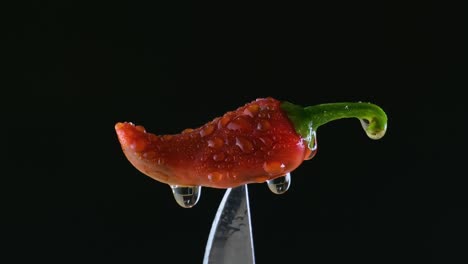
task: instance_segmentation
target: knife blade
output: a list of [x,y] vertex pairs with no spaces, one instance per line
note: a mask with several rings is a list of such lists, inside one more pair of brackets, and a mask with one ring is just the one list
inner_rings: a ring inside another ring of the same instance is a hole
[[227,189],[219,206],[212,225],[206,246],[203,264],[233,264],[237,263],[250,264],[255,264],[253,241],[249,201],[247,185]]

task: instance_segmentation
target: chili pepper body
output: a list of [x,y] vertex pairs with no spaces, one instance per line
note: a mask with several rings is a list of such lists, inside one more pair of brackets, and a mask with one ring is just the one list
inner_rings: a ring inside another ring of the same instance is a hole
[[181,134],[159,136],[148,132],[141,126],[137,126],[128,122],[115,124],[115,128],[122,148],[128,160],[140,171],[156,180],[170,185],[183,186],[202,186],[216,188],[229,188],[251,183],[260,183],[283,176],[297,168],[305,159],[309,159],[316,153],[315,142],[311,142],[297,132],[295,126],[287,114],[281,107],[281,102],[272,98],[261,98],[247,104],[235,110],[227,113],[196,129],[186,129]]

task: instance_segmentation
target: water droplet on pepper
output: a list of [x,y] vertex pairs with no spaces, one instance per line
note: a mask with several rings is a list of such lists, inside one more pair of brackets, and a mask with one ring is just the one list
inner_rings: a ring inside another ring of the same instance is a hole
[[287,173],[286,175],[278,177],[274,179],[266,181],[269,188],[273,193],[278,194],[282,194],[286,192],[289,188],[291,183],[291,178],[290,173]]
[[182,207],[186,208],[190,208],[194,206],[198,201],[200,197],[201,191],[201,186],[182,186],[172,185],[171,188],[175,199],[178,204]]
[[359,119],[364,130],[369,138],[376,140],[381,138],[385,135],[386,131],[386,124],[384,128],[385,129],[376,132],[370,131],[369,130],[370,121],[366,119]]
[[149,140],[155,142],[153,141],[157,141],[158,140],[158,136],[157,136],[153,134],[149,134]]
[[143,156],[145,159],[149,159],[150,160],[156,157],[156,153],[153,151],[149,151],[144,153],[143,152]]
[[312,133],[311,134],[311,138],[309,143],[307,144],[306,145],[306,151],[305,155],[304,160],[309,160],[313,158],[316,155],[317,151],[317,139],[315,131]]
[[208,136],[213,133],[213,132],[215,128],[214,126],[210,124],[210,125],[205,126],[204,128],[200,130],[200,135],[203,137]]
[[273,141],[269,138],[265,137],[261,137],[260,139],[259,137],[260,141],[264,144],[260,146],[260,150],[264,152],[266,152],[271,149],[272,149],[273,145]]
[[184,134],[192,132],[194,130],[191,128],[186,128],[188,129],[184,129],[182,132],[182,134]]
[[141,152],[145,150],[146,146],[147,145],[145,140],[141,138],[137,138],[130,144],[130,148],[135,151],[137,152]]
[[214,182],[218,182],[223,179],[223,174],[222,174],[218,172],[213,172],[209,174],[208,173],[208,177],[207,175],[209,181]]
[[258,112],[260,107],[256,104],[253,104],[249,105],[244,109],[243,114],[248,116],[250,117],[254,117]]
[[260,120],[258,124],[257,125],[257,130],[262,131],[266,131],[270,129],[271,127],[271,125],[269,121],[267,120]]
[[229,123],[228,122],[227,128],[231,130],[237,130],[246,131],[250,131],[251,129],[251,123],[245,118],[241,116],[234,119],[234,120]]
[[221,152],[219,153],[217,153],[213,155],[213,160],[216,161],[223,161],[225,158],[225,154]]
[[145,133],[146,131],[144,127],[140,125],[137,125],[135,128],[137,131]]
[[243,137],[236,137],[236,145],[245,153],[250,153],[254,151],[254,147],[252,143],[252,142],[247,139]]
[[270,175],[276,175],[281,174],[284,170],[286,166],[283,163],[275,161],[268,161],[263,164],[263,169]]
[[223,116],[218,122],[218,128],[220,129],[226,127],[226,126],[231,120],[232,119],[228,116]]
[[171,135],[163,135],[162,138],[164,141],[167,141],[172,139],[174,137]]
[[213,138],[208,140],[207,142],[209,147],[211,147],[217,149],[221,148],[224,144],[224,142],[221,138],[217,137],[213,137]]

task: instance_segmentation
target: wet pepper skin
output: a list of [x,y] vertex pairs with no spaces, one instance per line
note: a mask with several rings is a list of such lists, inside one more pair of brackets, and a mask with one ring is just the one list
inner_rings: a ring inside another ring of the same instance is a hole
[[128,160],[141,172],[160,182],[180,186],[201,186],[217,188],[229,188],[251,183],[261,183],[282,176],[298,167],[304,159],[309,159],[314,155],[304,140],[297,132],[286,114],[280,107],[280,101],[272,98],[262,98],[247,104],[234,111],[229,112],[196,129],[186,129],[181,134],[159,136],[146,132],[144,128],[128,122],[115,124],[119,141]]

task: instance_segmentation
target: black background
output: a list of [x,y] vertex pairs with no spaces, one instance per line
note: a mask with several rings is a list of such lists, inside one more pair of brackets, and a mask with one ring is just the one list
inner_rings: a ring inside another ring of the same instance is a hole
[[344,120],[324,126],[318,132],[318,155],[293,172],[292,188],[282,196],[271,194],[265,184],[249,185],[255,249],[257,263],[341,263],[346,260],[368,263],[462,262],[466,229],[465,174],[461,169],[466,157],[466,106],[455,90],[465,88],[458,77],[466,73],[462,6],[449,6],[427,1],[384,2],[374,1],[321,2],[312,4],[192,3],[165,1],[158,3],[90,3],[63,1],[56,3],[35,1],[4,9],[8,29],[3,35],[7,41],[6,80],[11,80],[2,94],[3,132],[6,173],[2,173],[1,256],[21,262],[102,263],[201,263],[211,224],[224,190],[204,188],[198,205],[191,209],[184,209],[175,204],[169,187],[140,174],[123,156],[114,131],[114,124],[119,121],[132,121],[157,134],[173,134],[189,127],[195,127],[257,98],[270,96],[303,105],[340,101],[370,101],[382,107],[389,117],[388,134],[375,142],[367,138],[356,120]]

